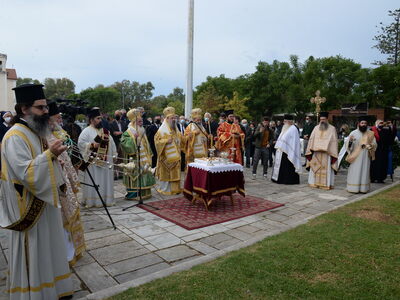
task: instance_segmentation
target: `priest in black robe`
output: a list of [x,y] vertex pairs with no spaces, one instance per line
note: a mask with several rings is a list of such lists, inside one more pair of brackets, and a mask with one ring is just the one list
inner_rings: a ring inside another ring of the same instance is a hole
[[279,184],[300,184],[299,174],[302,168],[301,159],[300,141],[299,130],[294,124],[294,118],[290,115],[285,115],[284,125],[277,141],[275,145],[276,153],[272,176],[272,181]]
[[391,142],[391,133],[388,127],[384,127],[384,122],[381,120],[377,120],[375,125],[371,129],[374,133],[377,144],[377,149],[375,153],[375,160],[371,162],[371,167],[370,172],[371,178],[371,182],[383,183],[387,176],[388,167],[388,163],[389,149]]

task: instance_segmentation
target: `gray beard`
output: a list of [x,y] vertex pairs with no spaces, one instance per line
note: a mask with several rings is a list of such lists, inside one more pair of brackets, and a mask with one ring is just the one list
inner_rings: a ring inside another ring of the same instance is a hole
[[282,132],[281,130],[282,134],[286,132],[292,125],[290,124],[284,124],[282,128]]
[[50,125],[49,123],[49,127],[50,131],[61,131],[62,129],[62,128],[59,124],[55,123],[51,123]]
[[319,130],[322,131],[326,131],[328,128],[328,123],[320,123]]
[[34,120],[34,117],[31,115],[29,115],[24,118],[28,125],[30,129],[32,129],[39,137],[44,138],[48,137],[50,134],[51,133],[49,124],[47,123],[42,123]]

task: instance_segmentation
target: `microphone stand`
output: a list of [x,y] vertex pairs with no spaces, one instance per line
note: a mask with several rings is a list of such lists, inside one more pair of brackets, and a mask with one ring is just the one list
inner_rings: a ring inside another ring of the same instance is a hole
[[[137,203],[122,209],[124,211],[128,210],[128,209],[142,205],[149,207],[155,210],[159,210],[159,208],[152,206],[143,202],[141,188],[142,188],[141,183],[142,175],[140,161],[140,156],[141,142],[145,133],[146,132],[144,132],[141,137],[137,136],[136,139],[137,156],[138,168],[139,171],[137,179],[138,179],[139,186],[138,193],[137,191],[139,198],[139,202]],[[136,125],[136,131],[138,134],[137,126],[137,122]]]
[[[113,226],[114,230],[118,229],[117,228],[109,212],[106,204],[103,199],[99,190],[99,185],[96,184],[88,167],[89,165],[88,163],[84,163],[80,168],[82,171],[86,171],[89,176],[90,180],[91,180],[92,184],[88,184],[83,182],[81,182],[81,184],[95,188],[96,191],[98,196],[99,197],[106,212]],[[80,157],[83,159],[80,153],[81,152],[78,152]]]

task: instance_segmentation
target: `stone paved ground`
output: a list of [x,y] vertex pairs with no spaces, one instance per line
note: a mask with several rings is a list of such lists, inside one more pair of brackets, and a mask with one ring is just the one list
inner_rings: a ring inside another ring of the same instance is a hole
[[[269,211],[216,225],[189,231],[150,213],[136,207],[126,211],[120,209],[133,203],[123,200],[124,188],[120,182],[116,182],[115,187],[117,203],[110,211],[118,229],[114,231],[103,209],[82,209],[81,214],[85,229],[85,236],[87,243],[87,251],[82,259],[76,265],[73,270],[73,279],[76,292],[74,299],[78,299],[92,293],[182,264],[198,258],[219,253],[225,249],[231,249],[236,245],[240,247],[253,240],[284,231],[306,222],[311,218],[349,202],[360,196],[347,193],[345,189],[346,171],[340,171],[336,177],[335,190],[327,191],[309,188],[306,184],[308,175],[304,172],[301,176],[301,184],[296,186],[284,186],[275,184],[270,181],[259,176],[256,180],[252,180],[249,169],[245,169],[247,194],[285,204],[285,206]],[[0,261],[0,272],[7,269],[8,246],[7,231],[0,229],[0,242],[1,246]],[[388,185],[392,182],[388,179],[386,184],[372,184],[372,190],[376,190]],[[153,192],[153,201],[169,198]],[[5,276],[0,277],[0,287],[3,291],[5,287]],[[397,171],[395,181],[400,179],[400,175]],[[5,295],[1,295],[0,299],[7,299]]]

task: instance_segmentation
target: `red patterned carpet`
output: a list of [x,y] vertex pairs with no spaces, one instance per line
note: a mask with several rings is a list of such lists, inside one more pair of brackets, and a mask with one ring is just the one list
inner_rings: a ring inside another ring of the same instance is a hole
[[188,230],[191,230],[208,226],[240,218],[258,213],[282,206],[284,205],[260,198],[249,196],[243,197],[235,193],[234,198],[234,205],[232,206],[229,196],[222,196],[221,201],[215,200],[208,211],[200,201],[197,201],[194,205],[184,197],[158,201],[149,203],[152,206],[159,208],[158,211],[146,206],[140,206],[141,208],[178,225]]

